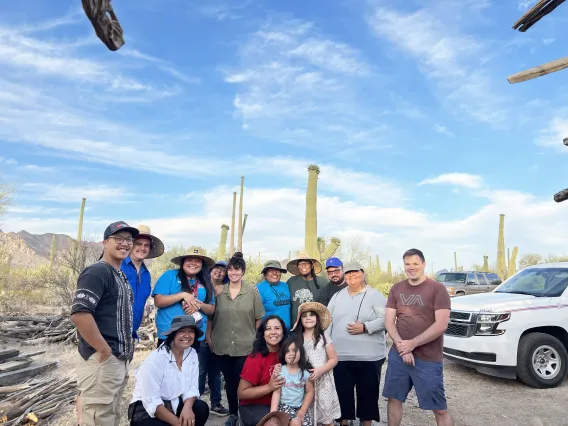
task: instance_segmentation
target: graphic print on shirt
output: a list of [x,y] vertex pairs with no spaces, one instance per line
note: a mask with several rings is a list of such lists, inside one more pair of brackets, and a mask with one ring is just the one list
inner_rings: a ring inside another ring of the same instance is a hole
[[424,307],[424,304],[420,294],[411,294],[407,296],[401,293],[400,296],[401,302],[403,306],[415,306]]
[[313,296],[312,292],[308,289],[304,288],[305,289],[300,289],[295,292],[293,299],[293,301],[300,301],[300,304],[313,301]]

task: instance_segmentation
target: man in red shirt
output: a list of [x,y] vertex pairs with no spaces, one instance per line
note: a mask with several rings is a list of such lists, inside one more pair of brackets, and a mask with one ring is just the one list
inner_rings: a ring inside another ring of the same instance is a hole
[[426,263],[423,253],[417,249],[411,249],[404,253],[403,258],[407,279],[396,284],[391,288],[387,301],[385,316],[385,326],[393,341],[393,346],[388,355],[388,363],[383,394],[388,400],[388,426],[397,426],[401,424],[403,411],[402,404],[406,399],[409,392],[414,385],[420,408],[433,411],[438,426],[453,426],[453,421],[448,411],[443,382],[443,335],[448,325],[451,303],[448,293],[444,285],[425,276]]

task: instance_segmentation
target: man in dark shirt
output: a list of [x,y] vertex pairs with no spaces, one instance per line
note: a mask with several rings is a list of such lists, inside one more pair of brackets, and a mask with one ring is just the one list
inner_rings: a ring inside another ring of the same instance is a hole
[[134,352],[134,341],[132,336],[133,318],[132,306],[133,300],[132,290],[125,275],[120,269],[122,261],[131,253],[134,238],[139,234],[138,230],[121,221],[110,224],[104,232],[104,252],[100,261],[86,268],[79,276],[71,313],[71,319],[77,327],[79,339],[79,356],[76,370],[78,387],[82,404],[80,419],[83,426],[119,426],[121,414],[119,408],[122,395],[128,379],[128,368]]
[[326,271],[329,281],[327,285],[323,287],[319,294],[318,302],[327,306],[331,300],[332,296],[347,286],[344,274],[342,261],[336,257],[328,258],[325,265],[326,267]]

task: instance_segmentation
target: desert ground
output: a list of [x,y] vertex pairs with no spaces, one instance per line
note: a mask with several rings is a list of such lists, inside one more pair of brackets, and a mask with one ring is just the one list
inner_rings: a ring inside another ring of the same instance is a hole
[[[568,394],[568,381],[558,388],[545,390],[530,388],[517,381],[496,378],[482,375],[473,370],[445,361],[445,382],[449,407],[457,426],[484,426],[488,425],[511,426],[525,425],[530,426],[555,426],[568,425],[568,406],[565,399]],[[58,359],[59,368],[48,374],[60,377],[73,374],[76,350],[73,346],[51,345],[42,357],[46,359]],[[405,405],[404,426],[420,426],[435,425],[433,414],[418,409],[416,398],[412,392]],[[74,407],[70,406],[53,419],[51,424],[55,426],[76,426]],[[124,414],[121,425],[127,426],[126,407],[130,401],[135,379],[131,377],[124,396]],[[149,352],[138,351],[132,363],[132,371],[138,366]],[[381,422],[376,424],[386,424],[386,400],[380,398]],[[223,425],[225,418],[211,415],[207,425],[216,426]],[[386,369],[383,367],[383,378]]]

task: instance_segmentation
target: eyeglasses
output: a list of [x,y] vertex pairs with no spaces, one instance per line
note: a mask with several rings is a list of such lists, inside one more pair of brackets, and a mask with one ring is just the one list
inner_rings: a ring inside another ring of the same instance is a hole
[[341,269],[336,269],[334,270],[327,270],[327,275],[339,275],[343,272],[342,271]]
[[129,245],[132,245],[134,240],[132,237],[126,237],[128,238],[117,236],[110,236],[107,238],[114,238],[116,243],[119,244],[121,244],[125,242]]

